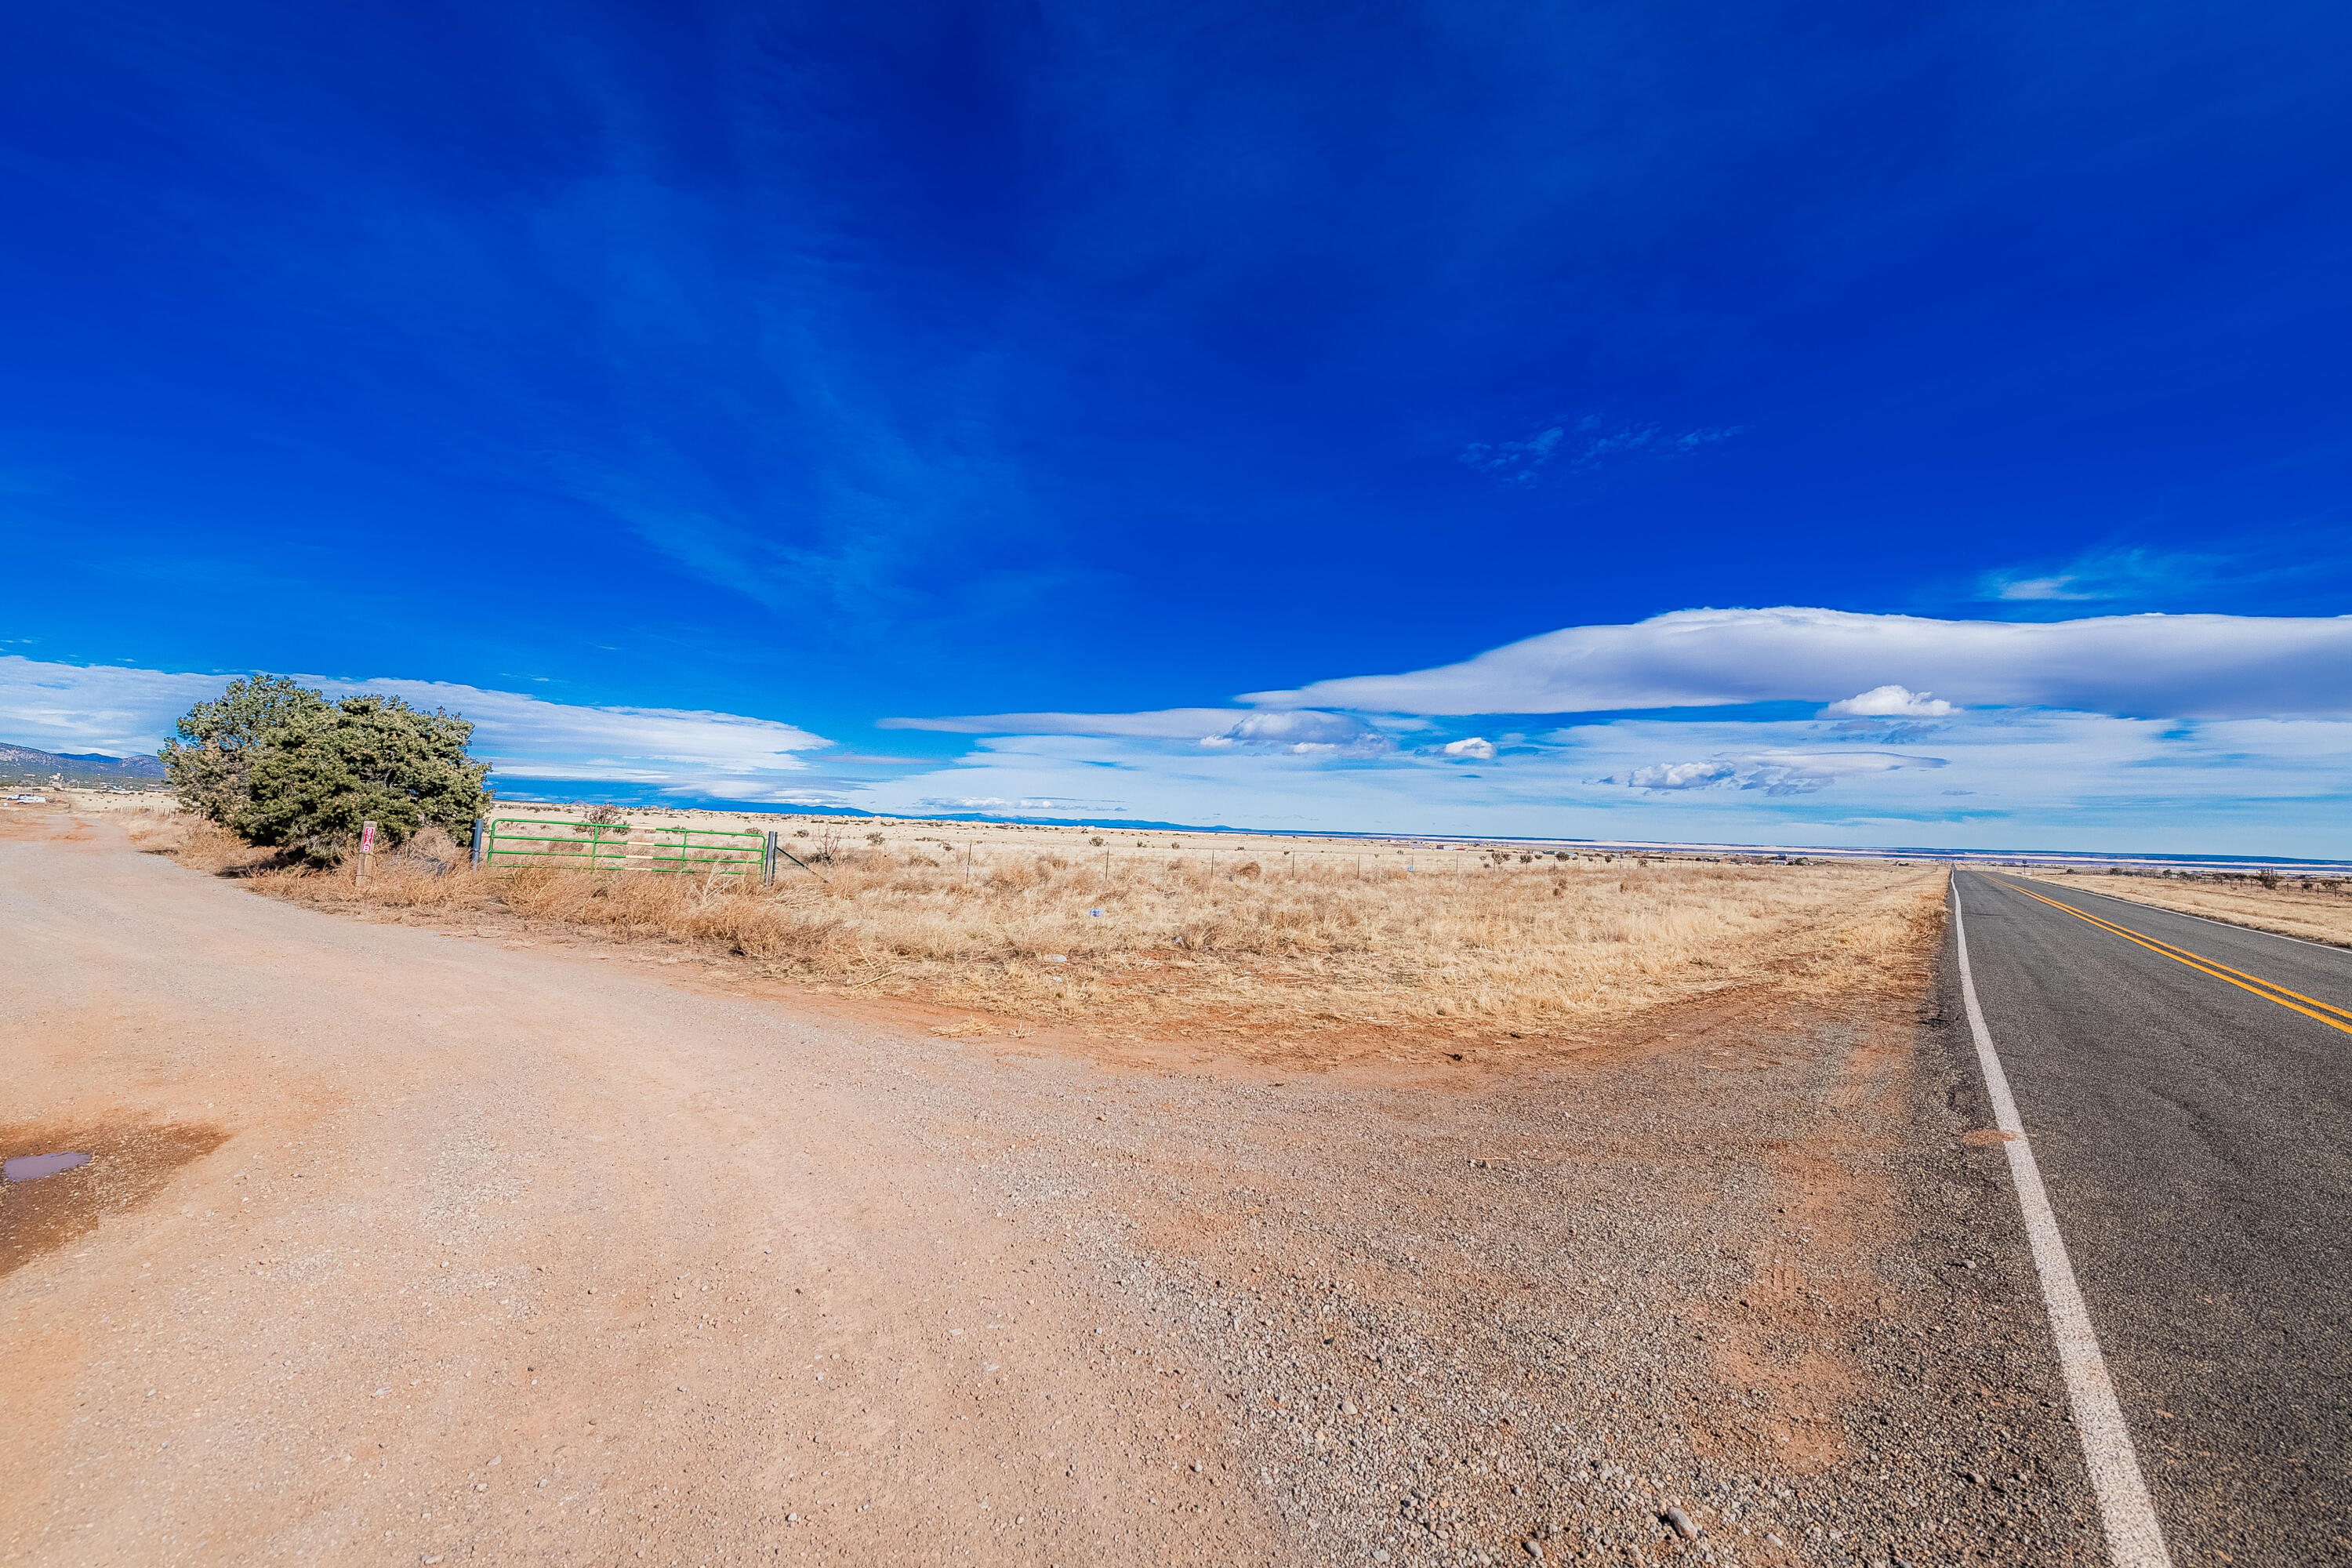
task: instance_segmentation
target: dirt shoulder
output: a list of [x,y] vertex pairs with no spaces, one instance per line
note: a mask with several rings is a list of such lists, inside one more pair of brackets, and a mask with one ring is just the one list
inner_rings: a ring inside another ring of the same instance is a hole
[[2175,879],[2153,877],[2084,877],[2025,869],[2010,873],[2074,890],[2087,891],[2326,945],[2352,948],[2352,893],[2335,882],[2317,884],[2303,879],[2282,879],[2277,888],[2266,888],[2252,878],[2225,882],[2199,879]]
[[2095,1555],[2021,1245],[1939,998],[1935,920],[1837,1004],[1735,993],[1653,1012],[1616,1039],[1516,1056],[1370,1053],[1326,1065],[1222,1060],[1208,1043],[932,1032],[882,1011],[831,1010],[737,965],[639,963],[614,947],[529,945],[319,914],[134,852],[109,827],[46,817],[0,836],[0,1036],[16,1071],[5,1152],[89,1148],[90,1167],[0,1192],[0,1563],[145,1563],[292,1554],[325,1562],[512,1561],[1348,1562],[1615,1561],[2058,1561]]

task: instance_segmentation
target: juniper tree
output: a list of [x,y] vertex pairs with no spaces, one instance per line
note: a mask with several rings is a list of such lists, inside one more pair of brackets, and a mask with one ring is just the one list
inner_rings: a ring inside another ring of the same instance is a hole
[[396,847],[429,823],[461,837],[489,802],[484,784],[489,765],[468,758],[473,724],[443,710],[424,712],[395,697],[368,696],[347,698],[321,715],[270,731],[249,767],[246,805],[230,818],[230,826],[251,844],[291,848],[314,864],[333,864],[347,853],[363,821],[374,820],[386,847]]
[[175,726],[177,739],[166,742],[158,753],[184,808],[226,826],[249,802],[249,774],[271,731],[316,721],[331,711],[322,695],[287,678],[264,675],[231,680],[220,700],[197,703]]

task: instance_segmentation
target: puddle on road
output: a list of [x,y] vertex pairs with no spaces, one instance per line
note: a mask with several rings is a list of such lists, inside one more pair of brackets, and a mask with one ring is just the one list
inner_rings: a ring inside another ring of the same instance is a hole
[[[200,1123],[95,1124],[77,1119],[43,1124],[0,1125],[0,1148],[61,1151],[6,1159],[0,1188],[0,1277],[5,1277],[28,1261],[91,1232],[110,1215],[128,1212],[160,1193],[181,1166],[216,1149],[228,1138],[225,1129]],[[58,1183],[40,1178],[78,1170],[73,1179]]]
[[0,1163],[0,1180],[12,1183],[29,1182],[87,1164],[91,1157],[88,1153],[66,1152],[11,1158]]

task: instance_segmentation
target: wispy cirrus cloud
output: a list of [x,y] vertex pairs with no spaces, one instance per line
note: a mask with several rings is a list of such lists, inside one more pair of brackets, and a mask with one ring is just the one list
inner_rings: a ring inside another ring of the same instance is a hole
[[2171,550],[2105,545],[2057,559],[2024,562],[1979,574],[1965,589],[1965,598],[2002,605],[2011,615],[2045,618],[2083,614],[2082,605],[2164,609],[2186,604],[2210,606],[2248,605],[2273,612],[2340,602],[2341,591],[2332,591],[2352,559],[2341,517],[2323,514],[2256,536],[2233,538],[2226,551]]
[[2030,604],[2056,604],[2158,600],[2185,584],[2207,582],[2225,564],[2220,558],[2186,552],[2167,552],[2133,549],[2105,549],[2084,553],[2060,565],[2006,568],[1986,573],[1977,580],[1977,596],[1986,601]]
[[1686,454],[1741,434],[1741,426],[1698,427],[1671,435],[1659,424],[1614,424],[1590,414],[1575,421],[1549,424],[1519,439],[1468,444],[1459,455],[1459,461],[1509,486],[1533,485],[1546,468],[1555,466],[1563,473],[1594,469],[1612,460],[1633,456],[1669,457]]

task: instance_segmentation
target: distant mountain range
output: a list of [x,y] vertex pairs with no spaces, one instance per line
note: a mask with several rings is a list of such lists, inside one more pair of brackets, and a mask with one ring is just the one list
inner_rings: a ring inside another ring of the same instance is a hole
[[42,784],[58,781],[70,784],[112,784],[130,787],[151,786],[163,781],[165,773],[161,761],[153,755],[118,757],[101,753],[54,753],[29,747],[0,743],[0,783]]

